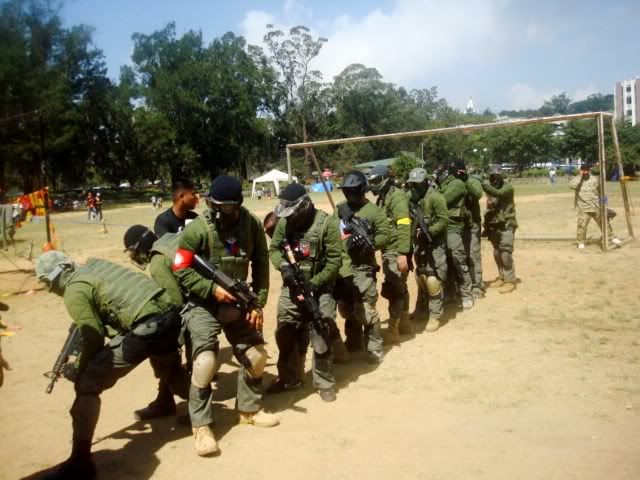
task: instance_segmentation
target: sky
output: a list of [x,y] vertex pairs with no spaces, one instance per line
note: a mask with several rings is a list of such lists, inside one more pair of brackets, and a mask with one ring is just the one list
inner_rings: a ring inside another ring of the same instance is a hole
[[265,0],[259,1],[169,0],[67,0],[60,13],[66,26],[87,23],[95,28],[94,43],[104,51],[110,77],[118,79],[120,65],[129,64],[132,51],[131,35],[135,32],[149,34],[174,20],[178,36],[190,30],[201,30],[207,42],[229,31],[245,37],[250,44],[261,45],[268,22],[284,30],[300,24],[310,27],[313,34],[329,39],[312,65],[321,72],[327,82],[353,62],[377,68],[385,80],[409,89],[438,87],[439,94],[453,106],[463,109],[471,96],[479,112],[488,107],[494,110],[536,108],[553,95],[565,92],[574,100],[584,99],[591,93],[613,93],[614,82],[640,76],[640,36],[637,29],[640,16],[640,0],[448,0]]

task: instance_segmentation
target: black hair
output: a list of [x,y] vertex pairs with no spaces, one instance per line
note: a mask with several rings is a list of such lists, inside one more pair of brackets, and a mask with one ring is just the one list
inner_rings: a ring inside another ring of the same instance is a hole
[[189,179],[185,178],[177,178],[172,181],[172,197],[174,200],[181,190],[187,190],[192,191],[196,189],[196,187],[193,181]]

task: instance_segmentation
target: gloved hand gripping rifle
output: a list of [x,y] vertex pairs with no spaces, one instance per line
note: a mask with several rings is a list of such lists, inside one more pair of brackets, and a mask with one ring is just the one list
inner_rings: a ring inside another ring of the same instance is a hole
[[[306,321],[309,331],[310,341],[315,352],[320,355],[326,353],[328,349],[327,341],[328,335],[328,328],[322,318],[317,299],[313,295],[311,287],[309,283],[295,258],[295,254],[289,243],[285,241],[282,246],[285,252],[289,265],[291,265],[295,273],[286,286],[290,288],[294,300],[299,306],[303,312],[303,317]],[[303,300],[298,300],[300,295]]]
[[364,257],[371,254],[375,251],[375,246],[371,237],[371,230],[368,222],[364,219],[355,216],[347,203],[338,206],[338,215],[345,227],[345,233],[352,234],[347,242],[347,248],[351,251],[357,252]]
[[203,258],[198,255],[194,255],[194,267],[196,271],[205,277],[213,281],[235,297],[237,300],[235,307],[243,311],[249,311],[263,308],[259,304],[257,295],[246,282],[232,278],[225,273],[219,268],[213,265]]
[[410,216],[417,228],[416,235],[417,239],[416,260],[419,274],[426,266],[426,260],[429,246],[432,241],[432,239],[429,233],[429,226],[419,205],[410,201],[409,210]]

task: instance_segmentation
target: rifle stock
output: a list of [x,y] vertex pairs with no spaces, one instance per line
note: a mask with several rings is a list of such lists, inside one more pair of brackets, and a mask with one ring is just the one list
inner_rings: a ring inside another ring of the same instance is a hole
[[203,258],[198,255],[194,255],[195,269],[205,277],[215,282],[235,297],[238,301],[236,307],[242,310],[252,310],[260,307],[257,295],[249,286],[246,282],[232,278],[225,273],[219,268],[213,265]]

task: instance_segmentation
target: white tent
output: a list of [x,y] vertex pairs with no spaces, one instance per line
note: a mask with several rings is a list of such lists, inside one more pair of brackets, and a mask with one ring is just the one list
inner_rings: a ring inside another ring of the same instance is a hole
[[[256,183],[273,183],[275,189],[275,193],[277,197],[279,195],[280,189],[279,182],[281,181],[288,182],[288,175],[285,173],[275,169],[273,169],[265,174],[253,180],[252,195],[250,196],[255,197],[256,195]],[[294,175],[293,181],[297,182],[297,179]]]

